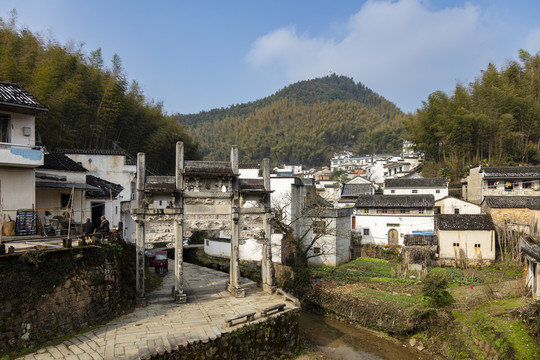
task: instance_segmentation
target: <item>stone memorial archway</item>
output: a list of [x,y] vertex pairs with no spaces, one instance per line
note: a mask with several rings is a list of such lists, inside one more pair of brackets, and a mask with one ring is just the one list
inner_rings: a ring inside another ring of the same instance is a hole
[[183,284],[183,238],[189,236],[196,231],[214,232],[231,239],[230,273],[227,288],[235,297],[245,297],[245,291],[240,287],[239,248],[240,241],[248,237],[258,237],[262,239],[262,260],[261,273],[263,290],[273,292],[270,240],[270,180],[269,159],[262,160],[263,179],[239,179],[237,146],[231,146],[231,161],[184,161],[184,150],[182,142],[178,142],[176,148],[176,167],[175,176],[145,176],[145,154],[139,152],[137,162],[137,190],[136,207],[132,213],[136,223],[137,269],[137,297],[140,303],[145,303],[144,280],[144,272],[145,250],[155,247],[175,247],[174,267],[175,271],[174,299],[180,304],[186,301]]

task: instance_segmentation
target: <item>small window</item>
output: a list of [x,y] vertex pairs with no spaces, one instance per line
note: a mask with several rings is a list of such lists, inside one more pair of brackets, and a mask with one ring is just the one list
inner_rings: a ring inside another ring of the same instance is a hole
[[522,188],[524,189],[528,189],[532,187],[532,181],[523,181],[522,184]]
[[476,248],[480,248],[481,247],[480,244],[474,244],[475,249]]
[[321,249],[318,247],[314,247],[313,250],[314,254],[319,254],[321,253]]
[[368,236],[369,234],[369,228],[364,228],[363,231],[363,235],[364,235]]
[[10,141],[10,136],[9,129],[10,131],[9,122],[10,116],[6,114],[0,114],[0,142],[9,143]]
[[459,208],[455,208],[454,210],[454,214],[459,214],[460,212]]
[[417,194],[418,192],[419,191],[415,189],[413,190],[412,191],[413,194]]
[[498,184],[498,181],[488,181],[488,188],[491,189],[496,189]]
[[508,191],[513,190],[514,186],[514,183],[509,181],[505,182],[505,190]]
[[459,243],[453,243],[453,247],[459,247]]
[[425,210],[423,209],[419,209],[418,212],[418,214],[424,214]]
[[314,221],[313,224],[313,232],[316,234],[323,234],[325,230],[325,222],[323,221]]
[[440,192],[440,190],[436,190],[436,193],[439,194]]
[[367,214],[369,214],[369,209],[365,208],[367,209],[364,209],[364,213]]
[[66,208],[70,205],[70,201],[71,195],[69,194],[61,194],[61,206],[62,208]]
[[391,194],[395,194],[395,190],[391,190]]

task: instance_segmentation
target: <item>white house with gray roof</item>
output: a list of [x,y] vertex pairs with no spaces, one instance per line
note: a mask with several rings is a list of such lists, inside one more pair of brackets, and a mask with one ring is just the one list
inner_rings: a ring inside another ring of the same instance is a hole
[[480,204],[486,196],[540,196],[540,166],[492,166],[488,167],[482,166],[469,169],[469,174],[466,178],[462,179],[462,195],[464,199],[475,203]]
[[15,220],[18,209],[35,209],[35,178],[34,171],[36,167],[43,165],[44,158],[42,149],[36,143],[35,115],[48,111],[46,107],[30,94],[17,84],[4,82],[0,82],[0,181],[1,187],[0,191],[3,202],[3,215],[4,219],[0,219],[0,224],[10,219]]
[[434,232],[434,197],[431,193],[421,195],[360,195],[356,201],[353,219],[353,231],[362,236],[361,243],[370,243],[384,245],[403,245],[404,237],[407,234],[425,234],[432,235]]
[[435,200],[438,200],[448,196],[448,180],[445,178],[399,178],[395,179],[385,179],[384,184],[383,195],[404,195],[427,194],[433,195]]
[[442,214],[436,216],[436,229],[439,242],[439,251],[441,264],[458,267],[483,266],[491,265],[495,260],[495,227],[490,215],[484,214]]

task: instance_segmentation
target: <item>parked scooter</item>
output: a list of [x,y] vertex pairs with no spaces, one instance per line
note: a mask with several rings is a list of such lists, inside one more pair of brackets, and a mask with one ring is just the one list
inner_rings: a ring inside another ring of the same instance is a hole
[[160,275],[163,275],[168,272],[168,260],[167,251],[157,251],[159,252],[155,252],[154,262],[155,272]]

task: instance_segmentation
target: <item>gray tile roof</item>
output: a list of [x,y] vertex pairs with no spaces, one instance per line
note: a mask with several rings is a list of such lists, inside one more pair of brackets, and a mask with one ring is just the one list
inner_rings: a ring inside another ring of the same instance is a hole
[[47,111],[48,109],[42,104],[33,96],[25,90],[18,84],[5,82],[0,82],[0,105],[10,107],[18,107],[31,110],[38,111]]
[[360,195],[357,200],[355,206],[358,208],[430,208],[434,206],[434,196],[430,194],[423,194],[421,195]]
[[342,198],[350,197],[354,197],[355,198],[360,195],[372,194],[372,188],[371,184],[344,184],[343,187],[341,195]]
[[485,178],[540,178],[540,166],[502,166],[498,167],[481,167]]
[[442,187],[446,187],[449,181],[445,178],[398,178],[396,179],[386,179],[384,184],[386,188],[425,188]]
[[264,188],[264,180],[262,179],[239,179],[240,192],[241,191],[247,193],[262,193],[267,192]]
[[450,231],[457,230],[495,230],[495,228],[491,216],[487,214],[441,214],[436,216],[435,221],[435,225],[437,229],[442,230],[446,230]]
[[187,175],[219,176],[232,176],[236,174],[233,174],[231,162],[223,161],[186,161],[184,165],[184,173]]
[[540,210],[540,196],[486,196],[484,199],[484,203],[491,208],[525,208],[529,209]]
[[65,155],[60,153],[50,153],[44,155],[44,165],[40,167],[40,169],[57,170],[65,171],[88,172],[85,168]]
[[87,197],[96,198],[108,198],[112,195],[113,198],[116,198],[120,192],[124,189],[121,185],[113,183],[92,175],[86,175],[86,183],[91,186],[98,188],[100,190],[92,191],[87,191],[86,194]]

